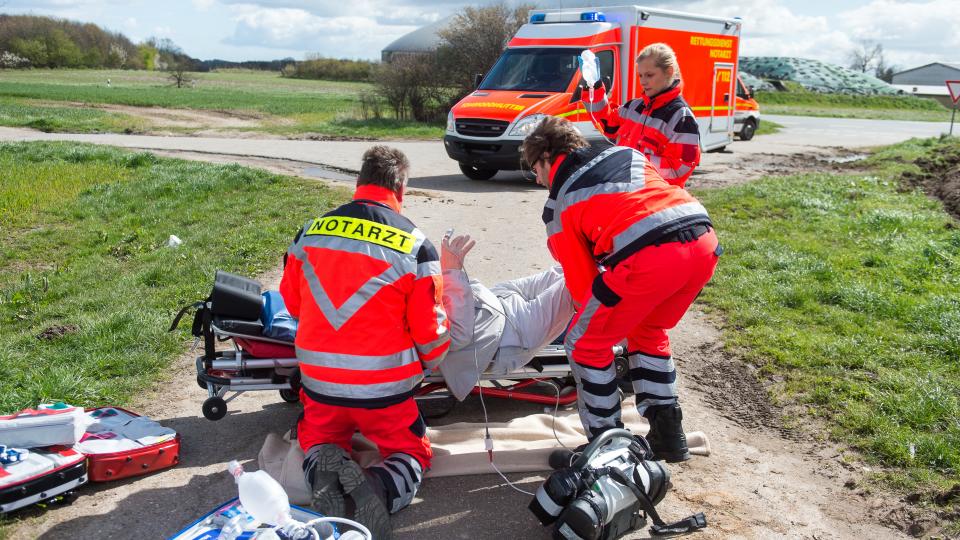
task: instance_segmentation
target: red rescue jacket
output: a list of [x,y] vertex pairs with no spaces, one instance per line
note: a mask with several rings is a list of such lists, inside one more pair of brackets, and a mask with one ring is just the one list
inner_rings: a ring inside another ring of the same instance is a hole
[[576,302],[584,305],[595,287],[604,287],[602,279],[596,279],[600,273],[600,266],[611,268],[634,253],[666,236],[696,224],[711,224],[706,209],[687,191],[662,179],[654,166],[638,151],[622,146],[603,145],[581,149],[557,158],[550,172],[550,193],[543,212],[543,218],[547,231],[549,249],[556,260],[562,265],[567,286]]
[[683,85],[678,81],[652,98],[643,97],[629,101],[615,111],[606,99],[606,93],[603,87],[594,91],[593,103],[589,99],[589,94],[584,92],[584,106],[600,123],[604,133],[609,137],[616,136],[617,144],[637,149],[645,155],[667,182],[682,187],[700,161],[700,145],[699,128],[693,113],[681,96]]
[[442,304],[442,284],[438,253],[423,233],[399,213],[400,205],[391,190],[376,186],[358,186],[353,201],[307,223],[288,250],[280,291],[291,314],[299,319],[296,346],[304,392],[314,401],[335,405],[371,408],[380,408],[399,403],[411,397],[423,378],[423,368],[436,369],[449,348],[449,325]]

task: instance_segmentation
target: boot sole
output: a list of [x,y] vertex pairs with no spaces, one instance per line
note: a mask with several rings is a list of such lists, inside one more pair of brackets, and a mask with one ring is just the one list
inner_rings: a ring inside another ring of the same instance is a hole
[[315,458],[314,485],[319,484],[324,487],[314,490],[312,494],[312,504],[317,511],[326,516],[346,517],[342,469],[351,462],[344,459],[347,455],[342,449],[334,445],[324,445],[319,449]]
[[[352,498],[355,508],[353,519],[368,527],[376,540],[390,540],[392,533],[389,520],[389,514],[383,503],[370,485],[359,464],[351,460],[343,460],[344,453],[339,447],[323,448],[317,458],[318,470],[337,474],[339,483],[343,490],[340,495],[341,506],[343,502],[343,494],[348,495]],[[344,517],[345,510],[341,510],[339,517]]]
[[687,461],[691,459],[691,454],[687,451],[680,453],[655,453],[655,459],[664,461],[668,463],[675,463]]

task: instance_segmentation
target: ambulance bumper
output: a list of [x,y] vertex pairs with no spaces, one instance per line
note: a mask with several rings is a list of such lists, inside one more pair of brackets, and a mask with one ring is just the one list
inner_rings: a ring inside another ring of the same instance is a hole
[[444,145],[447,153],[450,158],[461,163],[479,168],[502,170],[521,170],[519,149],[522,140],[497,140],[481,141],[463,138],[453,135],[444,135]]

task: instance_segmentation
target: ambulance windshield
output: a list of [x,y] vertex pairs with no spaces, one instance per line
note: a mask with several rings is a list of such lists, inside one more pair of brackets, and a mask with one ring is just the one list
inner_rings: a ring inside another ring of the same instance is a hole
[[506,50],[483,80],[479,88],[481,90],[507,90],[553,92],[565,92],[578,67],[577,59],[582,49],[554,48],[513,48]]

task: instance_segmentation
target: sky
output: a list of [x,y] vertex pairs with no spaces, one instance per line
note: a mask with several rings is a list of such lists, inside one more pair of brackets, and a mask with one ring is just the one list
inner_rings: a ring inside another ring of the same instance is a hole
[[[484,0],[61,0],[0,0],[0,13],[47,15],[96,24],[124,34],[135,42],[149,37],[170,38],[190,55],[201,59],[264,60],[288,57],[299,59],[310,53],[336,58],[379,59],[381,49],[402,35],[460,10],[463,6],[490,3]],[[655,0],[635,2],[616,0],[539,0],[540,7],[596,6],[633,3],[695,13],[743,17],[741,55],[799,56],[847,65],[850,52],[866,39],[883,44],[887,62],[905,69],[938,61],[960,64],[960,0]],[[505,4],[516,5],[519,0],[506,0]]]

